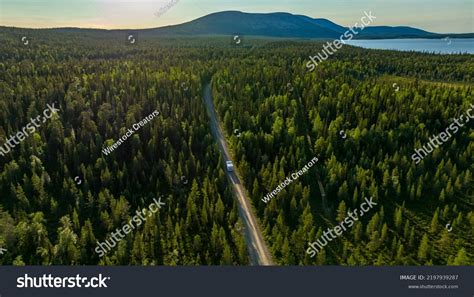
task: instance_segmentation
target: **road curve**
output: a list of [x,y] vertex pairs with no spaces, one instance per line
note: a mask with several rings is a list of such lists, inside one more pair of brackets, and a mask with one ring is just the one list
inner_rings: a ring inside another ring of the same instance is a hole
[[[261,231],[251,207],[250,201],[247,196],[236,171],[232,172],[225,171],[232,185],[232,188],[238,201],[239,211],[240,216],[244,224],[244,232],[250,259],[251,265],[274,265],[272,259],[262,235]],[[211,90],[211,85],[209,82],[204,88],[204,93],[203,95],[205,103],[210,119],[210,125],[213,135],[217,142],[224,161],[232,160],[220,125],[213,104]]]

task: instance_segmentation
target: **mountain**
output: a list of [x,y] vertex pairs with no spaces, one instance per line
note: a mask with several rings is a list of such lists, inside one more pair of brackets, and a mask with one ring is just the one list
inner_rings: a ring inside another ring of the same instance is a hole
[[288,13],[246,13],[235,11],[225,11],[211,14],[183,24],[154,29],[150,29],[150,33],[154,33],[170,35],[225,35],[240,34],[248,36],[287,37],[304,38],[310,38],[314,37],[321,38],[334,38],[340,35],[339,26],[326,20],[320,21],[304,16],[293,15]]
[[[238,11],[225,11],[210,14],[186,23],[158,28],[151,29],[139,30],[148,35],[229,35],[240,34],[246,36],[260,36],[294,38],[338,38],[350,28],[341,26],[326,19],[318,18],[313,18],[306,16],[280,12],[274,13],[246,13]],[[455,37],[474,37],[474,34],[440,34],[428,32],[420,29],[404,26],[369,26],[362,30],[358,30],[359,34],[355,35],[354,39],[395,38],[441,38],[446,36]]]
[[[148,29],[123,29],[111,30],[93,29],[65,28],[45,29],[57,32],[66,32],[97,33],[97,31],[107,34],[130,32],[139,32],[140,36],[156,37],[161,36],[202,36],[225,35],[230,36],[234,35],[289,38],[322,39],[336,39],[350,29],[323,18],[313,18],[306,16],[281,12],[271,13],[246,13],[238,11],[224,11],[210,14],[182,24]],[[419,29],[406,26],[370,26],[363,29],[358,29],[354,39],[377,39],[400,38],[441,38],[445,37],[458,38],[474,38],[474,33],[456,34],[441,34],[429,32]],[[14,28],[3,27],[9,29]]]

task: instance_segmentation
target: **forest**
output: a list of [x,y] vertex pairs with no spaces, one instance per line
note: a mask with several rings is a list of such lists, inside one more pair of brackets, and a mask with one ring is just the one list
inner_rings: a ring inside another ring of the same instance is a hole
[[[235,165],[251,200],[275,263],[283,265],[472,265],[474,257],[474,161],[474,134],[471,122],[417,165],[411,159],[412,151],[426,142],[430,136],[442,131],[474,102],[474,57],[470,55],[444,55],[372,50],[345,47],[310,73],[306,68],[307,57],[316,53],[323,42],[246,38],[243,46],[234,46],[225,38],[138,38],[135,44],[128,43],[126,35],[79,32],[0,28],[0,63],[0,145],[45,109],[47,105],[56,102],[60,111],[6,156],[0,156],[0,246],[8,250],[0,258],[1,265],[249,265],[248,253],[237,206],[224,171],[223,162],[209,128],[209,120],[202,98],[204,84],[212,82],[213,100],[234,156]],[[378,206],[314,258],[307,256],[307,245],[321,236],[323,230],[340,222],[349,210],[357,208],[365,197],[373,197]],[[101,259],[95,251],[96,243],[129,220],[137,209],[145,208],[158,196],[167,204]],[[283,181],[287,175],[301,168],[315,156],[320,160],[313,168],[266,204],[261,199]],[[102,153],[102,149],[113,144],[132,126],[156,110],[160,114],[108,155]],[[29,37],[28,46],[21,42],[22,35]],[[326,196],[322,196],[317,182],[322,183]],[[235,128],[242,132],[240,138],[235,135]]]
[[[47,122],[7,156],[0,159],[0,246],[8,250],[0,259],[0,263],[18,265],[83,265],[243,265],[247,263],[247,251],[243,237],[239,231],[239,222],[236,207],[220,164],[219,153],[207,126],[207,115],[201,99],[201,79],[207,75],[206,57],[190,62],[191,57],[201,55],[197,49],[182,48],[178,54],[171,48],[156,49],[152,46],[136,49],[121,40],[111,39],[105,42],[91,38],[39,35],[25,46],[4,32],[5,43],[1,45],[0,82],[0,138],[2,142],[43,110],[47,103],[58,102],[60,110],[57,117]],[[105,241],[105,236],[128,221],[138,209],[145,208],[161,195],[166,205],[139,229],[120,242],[116,248],[101,259],[94,250],[98,241]],[[101,150],[116,141],[131,127],[157,109],[160,114],[108,156]]]
[[[232,145],[237,164],[262,223],[267,240],[274,256],[280,265],[465,265],[473,263],[474,200],[473,181],[474,134],[471,121],[447,143],[416,165],[411,158],[413,150],[450,125],[453,119],[466,111],[473,102],[473,84],[474,62],[472,55],[443,55],[362,50],[350,48],[337,53],[335,58],[322,62],[312,73],[308,73],[301,58],[307,49],[296,45],[289,45],[284,49],[276,49],[273,55],[250,57],[243,61],[233,60],[213,77],[214,100]],[[357,209],[365,197],[373,197],[379,206],[355,224],[352,229],[330,244],[314,259],[304,253],[309,243],[320,238],[324,230],[337,224],[347,216],[347,211]],[[267,205],[261,199],[284,180],[289,174],[302,168],[314,155],[320,159],[317,166],[286,188]],[[318,180],[322,183],[326,196],[319,191]],[[232,134],[235,128],[242,132],[239,138]],[[449,222],[452,231],[445,227]]]

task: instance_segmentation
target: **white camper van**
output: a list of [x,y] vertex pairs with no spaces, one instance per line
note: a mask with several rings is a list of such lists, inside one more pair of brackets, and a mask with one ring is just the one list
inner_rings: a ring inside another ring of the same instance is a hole
[[230,172],[234,171],[234,169],[232,161],[226,161],[226,168],[228,172]]

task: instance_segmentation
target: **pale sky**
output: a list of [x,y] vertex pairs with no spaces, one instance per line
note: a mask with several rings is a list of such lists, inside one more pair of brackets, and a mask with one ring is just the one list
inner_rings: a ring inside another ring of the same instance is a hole
[[[65,27],[98,28],[112,29],[117,28],[128,29],[151,28],[186,22],[213,12],[229,10],[237,10],[247,12],[286,12],[305,15],[315,18],[325,18],[344,26],[354,25],[363,15],[364,11],[372,11],[372,15],[378,17],[372,25],[405,25],[439,33],[467,33],[474,32],[474,0],[291,0],[130,0],[126,1],[122,0],[0,0],[0,26],[7,26],[38,28]],[[165,6],[170,6],[161,16],[155,16]]]

